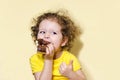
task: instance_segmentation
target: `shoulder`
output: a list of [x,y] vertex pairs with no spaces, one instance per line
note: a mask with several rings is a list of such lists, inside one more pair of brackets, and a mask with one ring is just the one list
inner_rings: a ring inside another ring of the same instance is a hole
[[68,57],[72,57],[76,58],[76,56],[70,52],[68,51],[63,51],[64,56]]
[[42,58],[42,54],[38,52],[34,54],[29,58],[30,62],[32,60],[39,60],[40,58],[41,56]]
[[76,71],[80,69],[81,69],[81,65],[80,62],[75,55],[68,51],[64,51],[63,53],[64,57],[64,62],[65,60],[68,65],[72,59],[73,62],[73,70]]
[[44,61],[42,55],[44,54],[40,53],[36,52],[38,53],[33,54],[29,59],[29,60],[32,70],[33,73],[42,71],[44,63],[42,62]]
[[62,55],[64,59],[69,61],[70,60],[76,60],[74,61],[78,60],[76,56],[70,52],[68,51],[63,51],[63,55]]

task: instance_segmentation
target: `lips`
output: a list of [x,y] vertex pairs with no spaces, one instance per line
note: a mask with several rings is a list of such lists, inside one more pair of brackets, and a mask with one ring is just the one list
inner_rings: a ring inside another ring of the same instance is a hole
[[51,43],[42,39],[38,39],[37,41],[38,41],[37,51],[44,52],[46,52],[46,48],[48,44],[49,44]]

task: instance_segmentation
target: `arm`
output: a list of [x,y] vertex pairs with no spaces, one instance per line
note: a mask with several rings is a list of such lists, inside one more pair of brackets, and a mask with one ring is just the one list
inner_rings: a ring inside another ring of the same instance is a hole
[[44,67],[42,71],[43,72],[34,73],[35,80],[52,80],[52,74],[53,62],[54,50],[54,46],[51,44],[50,43],[46,49],[46,54],[44,56]]
[[52,80],[52,67],[53,61],[51,60],[45,60],[45,63],[43,71],[41,72],[34,73],[35,80]]
[[73,70],[69,75],[69,80],[86,80],[85,77],[85,76],[81,70],[79,70],[75,72]]

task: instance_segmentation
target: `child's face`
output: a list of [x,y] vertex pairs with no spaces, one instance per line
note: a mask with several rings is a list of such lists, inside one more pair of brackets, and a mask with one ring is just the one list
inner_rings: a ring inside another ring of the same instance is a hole
[[55,48],[55,51],[57,51],[60,47],[65,45],[67,42],[67,38],[66,40],[64,39],[63,41],[63,37],[61,31],[61,26],[54,20],[48,19],[46,19],[42,21],[39,25],[39,30],[38,34],[37,39],[42,39],[49,42],[53,44]]

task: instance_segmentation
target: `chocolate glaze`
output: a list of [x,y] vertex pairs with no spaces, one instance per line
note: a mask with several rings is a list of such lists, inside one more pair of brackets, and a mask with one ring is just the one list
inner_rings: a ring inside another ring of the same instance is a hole
[[39,39],[37,40],[38,42],[37,51],[44,52],[46,52],[46,49],[47,45],[51,42],[45,41],[43,39]]

